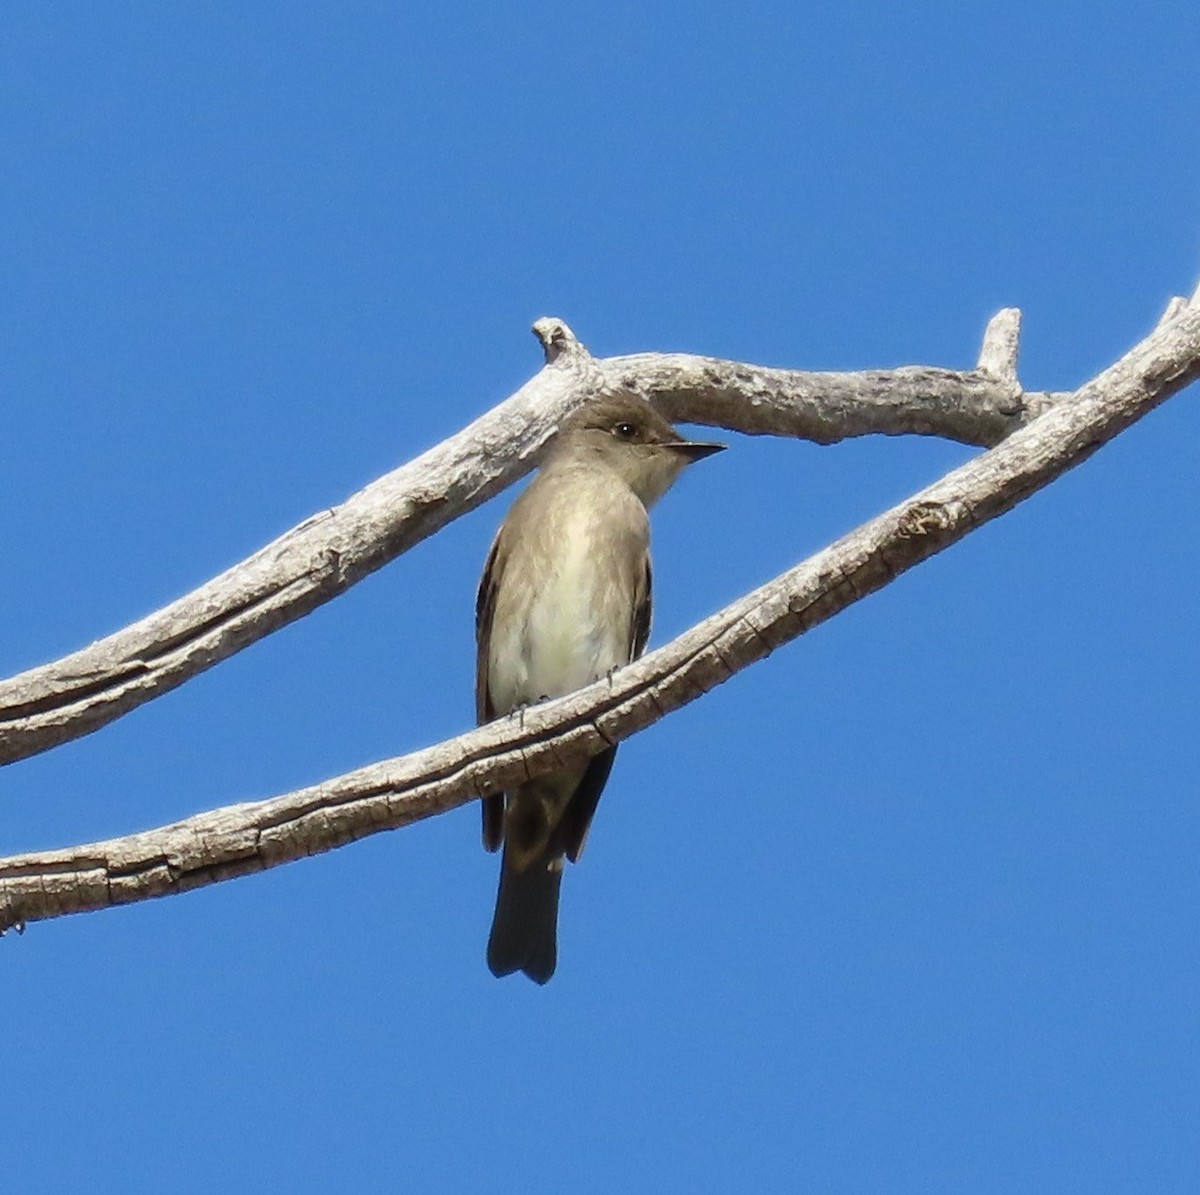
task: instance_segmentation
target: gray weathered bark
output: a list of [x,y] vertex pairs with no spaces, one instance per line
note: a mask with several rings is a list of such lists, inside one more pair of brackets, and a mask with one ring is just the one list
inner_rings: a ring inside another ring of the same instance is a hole
[[456,435],[367,487],[335,509],[319,513],[197,590],[128,627],[58,661],[0,681],[0,764],[13,762],[90,733],[313,610],[508,485],[533,466],[540,448],[563,414],[589,399],[621,388],[643,394],[675,420],[713,424],[748,433],[794,436],[825,443],[869,433],[934,435],[991,446],[1062,396],[1023,393],[1016,380],[1015,359],[1019,313],[1009,308],[991,321],[976,370],[963,372],[921,367],[862,373],[803,373],[678,354],[650,354],[602,359],[592,358],[562,321],[545,319],[534,326],[546,354],[546,367],[514,395]]
[[[309,788],[260,802],[228,806],[163,828],[91,845],[0,859],[0,930],[26,922],[179,892],[266,868],[430,816],[594,752],[602,743],[615,743],[641,730],[1020,502],[1087,457],[1137,419],[1200,376],[1200,300],[1171,304],[1155,332],[1110,368],[985,453],[627,668],[585,690],[404,757],[388,760]],[[1015,329],[1006,320],[980,354],[990,373],[1015,376]],[[564,329],[559,347],[575,354]]]

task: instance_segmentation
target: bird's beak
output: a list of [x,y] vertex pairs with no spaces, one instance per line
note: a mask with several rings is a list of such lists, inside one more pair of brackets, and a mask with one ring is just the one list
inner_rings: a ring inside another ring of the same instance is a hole
[[724,450],[728,446],[718,443],[710,443],[683,441],[675,441],[665,445],[685,458],[688,463],[693,463]]

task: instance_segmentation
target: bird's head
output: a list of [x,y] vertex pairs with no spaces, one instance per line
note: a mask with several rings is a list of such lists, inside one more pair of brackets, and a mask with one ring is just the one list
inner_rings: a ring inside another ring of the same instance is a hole
[[620,395],[592,401],[577,411],[561,426],[551,453],[583,460],[598,461],[619,474],[648,508],[663,495],[687,465],[723,450],[724,444],[688,441],[645,400],[631,395]]

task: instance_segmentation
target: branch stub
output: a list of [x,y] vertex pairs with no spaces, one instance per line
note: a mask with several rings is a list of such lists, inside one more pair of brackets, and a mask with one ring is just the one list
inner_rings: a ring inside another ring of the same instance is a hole
[[1017,384],[1017,364],[1022,313],[1018,307],[1003,308],[993,316],[986,328],[976,368],[978,372],[1001,381]]
[[586,354],[587,350],[564,321],[555,317],[541,317],[532,326],[532,330],[542,346],[547,365],[552,364],[564,355],[581,353]]

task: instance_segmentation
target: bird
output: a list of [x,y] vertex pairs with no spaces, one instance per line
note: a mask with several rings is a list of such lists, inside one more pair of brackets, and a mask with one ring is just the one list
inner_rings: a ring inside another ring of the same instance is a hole
[[[551,440],[538,474],[513,505],[495,537],[484,568],[476,602],[476,707],[480,724],[579,689],[639,657],[646,646],[650,626],[652,580],[648,510],[667,491],[687,465],[721,451],[726,445],[688,441],[647,401],[630,393],[590,400],[566,419]],[[578,861],[617,751],[614,745],[577,765],[556,770],[482,799],[482,838],[488,852],[503,848],[497,901],[486,954],[489,968],[498,978],[520,971],[540,985],[548,982],[556,969],[558,907],[564,860]]]

